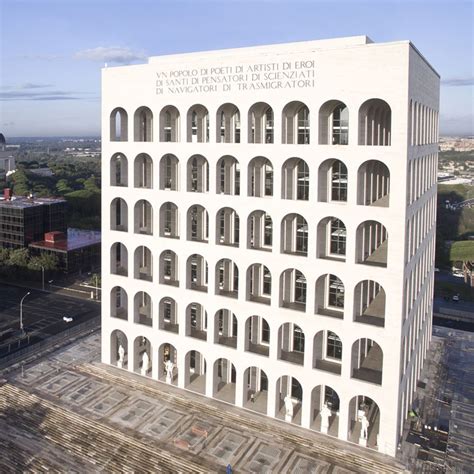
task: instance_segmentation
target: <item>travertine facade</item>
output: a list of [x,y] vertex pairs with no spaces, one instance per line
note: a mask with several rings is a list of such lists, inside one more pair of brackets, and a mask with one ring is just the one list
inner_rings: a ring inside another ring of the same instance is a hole
[[[149,58],[149,64],[103,69],[103,256],[102,361],[166,382],[167,360],[174,362],[172,384],[394,455],[431,336],[438,130],[439,76],[409,42],[374,44],[366,36]],[[366,440],[362,428],[369,423]]]

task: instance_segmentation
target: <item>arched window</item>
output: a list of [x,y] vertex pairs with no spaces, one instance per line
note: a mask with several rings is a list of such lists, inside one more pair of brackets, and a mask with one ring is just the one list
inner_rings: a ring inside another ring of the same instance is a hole
[[319,112],[319,144],[346,145],[348,144],[349,121],[349,112],[347,107],[343,102],[336,100],[331,100],[322,105]]
[[248,318],[245,325],[245,333],[246,337],[245,344],[245,351],[251,352],[268,357],[269,353],[270,335],[270,327],[265,318],[255,315]]
[[282,199],[309,200],[309,185],[310,181],[309,176],[309,168],[307,164],[304,160],[297,158],[292,158],[284,162],[282,169]]
[[216,245],[225,245],[238,247],[240,239],[240,221],[239,216],[236,211],[231,208],[227,207],[219,210],[216,216]]
[[382,384],[383,372],[383,352],[381,348],[374,340],[366,338],[356,340],[353,344],[351,354],[351,377],[357,379],[380,385]]
[[294,268],[290,268],[281,273],[280,280],[280,307],[282,307],[300,311],[305,311],[306,307],[306,293],[307,295],[306,279],[302,272]]
[[140,200],[135,204],[134,215],[134,229],[135,233],[151,235],[153,234],[153,209],[151,205],[148,201],[144,200]]
[[140,324],[152,327],[153,314],[152,307],[152,300],[149,294],[143,291],[136,292],[134,299],[134,321],[136,324]]
[[318,225],[317,232],[317,257],[331,259],[345,260],[346,250],[346,242],[347,236],[346,227],[342,220],[333,217],[328,217],[321,220]]
[[365,280],[358,283],[354,292],[354,320],[361,323],[374,325],[375,326],[384,327],[386,306],[386,295],[382,286],[376,282],[371,280]]
[[179,190],[179,161],[174,155],[170,154],[166,154],[161,158],[160,163],[160,190],[168,190],[175,191]]
[[359,110],[359,145],[386,146],[391,145],[391,109],[387,102],[380,99],[370,99],[362,104]]
[[187,167],[187,192],[198,192],[202,193],[209,192],[209,165],[207,159],[200,155],[194,155],[188,160]]
[[333,201],[338,202],[347,202],[348,194],[348,173],[346,165],[342,161],[334,159],[325,160],[319,167],[318,176],[318,200],[321,202],[329,202]]
[[135,250],[134,259],[134,278],[147,281],[153,281],[153,257],[151,252],[149,248],[145,246],[140,246]]
[[216,284],[215,291],[216,295],[219,295],[234,298],[238,298],[239,277],[239,273],[237,265],[229,259],[222,259],[216,264],[215,273],[216,271],[215,278]]
[[282,114],[282,135],[283,143],[290,144],[310,144],[310,133],[309,110],[305,104],[301,102],[291,102],[284,107]]
[[135,158],[134,167],[134,183],[136,188],[142,188],[153,189],[153,161],[151,157],[145,153],[141,153]]
[[316,282],[316,305],[315,312],[321,315],[333,317],[341,319],[343,318],[345,292],[343,283],[336,275],[330,274],[320,276]]
[[116,318],[124,320],[128,320],[128,297],[127,292],[122,288],[118,286],[111,289],[110,296],[110,314],[112,318]]
[[186,288],[207,293],[208,289],[208,265],[206,260],[202,256],[197,254],[193,254],[188,258],[186,266]]
[[358,204],[365,205],[385,207],[389,207],[390,187],[390,173],[388,168],[383,162],[376,160],[369,160],[362,164],[358,171]]
[[220,106],[216,114],[217,120],[217,143],[240,143],[240,113],[238,108],[233,104],[228,103]]
[[128,161],[126,156],[120,153],[117,153],[112,156],[110,163],[110,186],[128,186]]
[[272,279],[270,270],[264,264],[252,264],[247,270],[247,289],[246,300],[269,305],[271,301],[271,291]]
[[386,228],[380,222],[369,220],[361,223],[358,227],[356,233],[356,263],[361,263],[367,265],[386,267],[387,265],[388,253],[388,234]]
[[293,323],[285,323],[280,326],[278,334],[278,359],[284,360],[290,362],[301,365],[304,364],[305,340],[305,336],[303,330],[297,325]]
[[173,106],[168,106],[163,108],[160,114],[160,141],[165,142],[178,142],[180,139],[180,116],[179,112],[177,108]]
[[251,213],[248,218],[247,229],[248,234],[247,237],[247,244],[248,248],[271,251],[273,236],[273,225],[271,216],[262,211],[258,210]]
[[187,240],[191,241],[207,243],[209,239],[209,216],[207,210],[203,206],[199,205],[193,205],[188,209],[187,216]]
[[124,109],[119,107],[115,109],[111,112],[110,119],[110,141],[128,141],[128,114]]
[[128,206],[125,200],[121,198],[115,198],[112,202],[110,208],[110,220],[111,230],[121,231],[128,232]]
[[341,374],[341,368],[343,349],[343,345],[339,336],[334,332],[327,330],[321,330],[315,336],[313,342],[313,368],[339,375]]
[[205,143],[209,142],[209,114],[207,108],[200,104],[196,104],[189,109],[187,115],[187,142],[200,143]]
[[248,195],[254,197],[268,197],[273,196],[273,167],[271,162],[266,157],[256,157],[251,160],[248,166]]
[[273,109],[268,104],[261,102],[255,104],[249,109],[248,120],[249,125],[248,142],[251,143],[273,143],[274,137],[274,118]]
[[121,243],[117,242],[112,245],[110,255],[110,270],[111,274],[119,275],[124,276],[128,276],[128,251],[125,245]]
[[216,187],[217,193],[232,195],[240,195],[240,168],[239,163],[233,156],[224,156],[217,162],[216,169],[217,182]]
[[308,224],[305,218],[299,214],[294,213],[288,215],[283,218],[281,226],[281,252],[284,253],[298,255],[308,255]]
[[142,106],[136,110],[134,117],[134,140],[140,142],[151,142],[153,139],[153,115],[151,111],[148,107]]
[[170,202],[166,202],[161,206],[160,211],[160,237],[179,238],[179,228],[178,209],[175,204]]

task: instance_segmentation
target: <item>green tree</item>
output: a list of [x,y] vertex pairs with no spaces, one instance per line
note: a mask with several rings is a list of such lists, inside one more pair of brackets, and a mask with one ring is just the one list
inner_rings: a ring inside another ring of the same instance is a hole
[[11,250],[8,262],[9,265],[18,267],[27,268],[29,260],[29,253],[28,249],[22,248],[21,249],[17,249]]
[[0,248],[0,266],[2,267],[7,266],[10,258],[10,249],[6,248]]
[[24,170],[20,168],[12,175],[11,180],[13,186],[13,190],[16,195],[21,196],[27,195],[30,191],[31,187],[29,180]]
[[100,192],[99,185],[100,184],[98,179],[93,175],[92,175],[84,181],[83,185],[85,190],[93,192]]
[[67,179],[61,178],[56,184],[56,189],[58,193],[62,195],[72,192],[73,190],[69,185]]
[[58,270],[59,266],[59,259],[55,254],[51,254],[43,251],[40,255],[31,257],[28,263],[28,268],[35,270],[41,270],[41,266],[47,271],[54,271]]

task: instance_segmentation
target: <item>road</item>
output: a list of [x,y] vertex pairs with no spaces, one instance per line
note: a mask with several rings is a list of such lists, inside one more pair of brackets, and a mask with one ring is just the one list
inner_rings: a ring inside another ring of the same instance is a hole
[[[32,344],[73,326],[94,318],[100,314],[100,305],[93,301],[69,297],[62,294],[44,292],[37,290],[1,284],[0,289],[0,357],[28,344]],[[32,293],[23,300],[23,324],[29,337],[21,338],[19,332],[20,299],[29,291]],[[63,321],[63,316],[72,317],[73,321],[69,323]]]

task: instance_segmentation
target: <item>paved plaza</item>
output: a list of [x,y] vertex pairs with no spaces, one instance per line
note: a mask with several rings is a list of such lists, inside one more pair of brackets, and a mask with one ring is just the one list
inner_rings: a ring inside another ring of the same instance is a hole
[[95,333],[25,367],[23,371],[11,372],[0,387],[0,453],[0,472],[25,471],[76,472],[224,472],[229,463],[235,472],[335,473],[364,472],[403,472],[395,460],[371,450],[364,449],[244,410],[123,371],[100,363],[100,334]]
[[434,327],[430,352],[418,383],[417,394],[414,405],[419,418],[406,421],[400,457],[411,472],[433,472],[466,473],[473,472],[474,448],[474,333],[440,327]]

